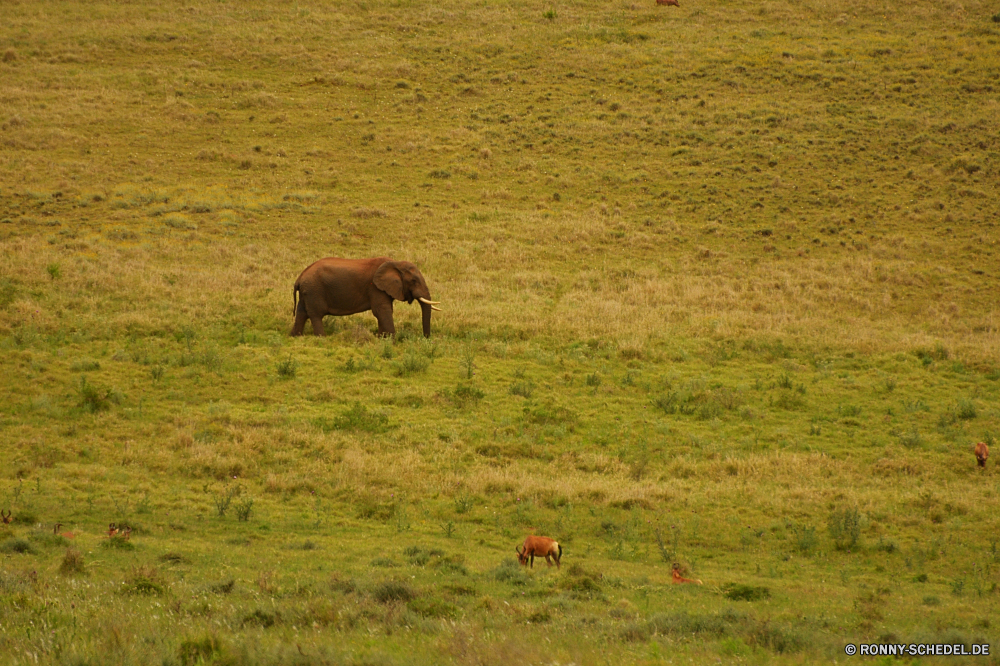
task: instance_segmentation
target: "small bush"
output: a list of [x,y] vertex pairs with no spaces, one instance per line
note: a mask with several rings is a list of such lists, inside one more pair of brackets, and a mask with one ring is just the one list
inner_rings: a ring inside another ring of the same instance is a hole
[[416,598],[408,602],[407,607],[412,611],[424,617],[433,618],[442,618],[451,619],[459,616],[459,610],[457,606],[446,601],[434,598]]
[[393,371],[396,376],[402,377],[417,373],[426,371],[430,363],[428,358],[411,353],[407,353],[398,361],[392,364]]
[[969,400],[964,399],[959,401],[956,410],[956,414],[959,419],[966,420],[975,419],[978,415],[978,411],[975,404]]
[[520,396],[526,398],[530,398],[534,389],[534,385],[528,381],[521,381],[513,383],[509,388],[509,394]]
[[189,563],[189,559],[181,554],[174,552],[168,552],[158,557],[159,562],[174,564],[182,564]]
[[223,647],[218,637],[212,635],[197,639],[187,639],[181,642],[178,651],[178,656],[181,666],[197,666],[203,664],[219,663],[224,652]]
[[14,554],[31,554],[35,552],[35,550],[31,544],[27,540],[19,538],[11,538],[0,544],[0,552]]
[[810,553],[817,543],[816,531],[815,527],[809,526],[796,526],[792,528],[795,536],[795,540],[797,549],[804,554]]
[[238,521],[244,522],[248,522],[252,514],[252,508],[255,500],[251,497],[245,497],[238,502],[234,507]]
[[566,574],[558,583],[559,587],[572,593],[572,596],[589,599],[602,597],[602,590],[601,586],[598,582],[600,576],[587,571],[577,563],[567,567]]
[[333,425],[335,429],[346,430],[361,430],[373,433],[383,433],[391,429],[388,417],[382,413],[371,411],[359,402],[355,402],[352,408],[334,419]]
[[101,541],[101,547],[107,549],[124,550],[129,551],[134,550],[134,545],[122,536],[114,536],[112,537]]
[[854,548],[859,541],[861,529],[861,521],[860,514],[857,508],[833,511],[830,516],[828,526],[830,535],[833,539],[838,550],[848,550]]
[[388,603],[396,601],[408,602],[416,598],[417,594],[413,588],[407,583],[398,581],[387,581],[377,585],[372,589],[371,594],[372,598],[381,603]]
[[770,592],[769,588],[761,586],[754,586],[736,583],[725,583],[721,588],[725,597],[732,600],[752,601],[756,601],[770,598]]
[[125,578],[122,588],[122,593],[133,595],[162,595],[166,589],[166,582],[156,568],[149,565],[139,565],[131,568]]
[[70,368],[72,371],[79,372],[83,372],[96,371],[100,369],[100,364],[98,361],[88,358],[81,358],[71,363]]
[[516,586],[526,586],[531,582],[525,569],[520,564],[517,559],[512,557],[506,559],[495,569],[491,572],[491,576],[494,580]]
[[229,580],[224,581],[210,585],[209,590],[218,594],[230,594],[235,587],[235,579],[230,578]]
[[120,402],[120,398],[113,393],[111,389],[102,390],[95,386],[88,383],[85,376],[81,376],[78,392],[80,399],[79,406],[89,413],[96,413],[110,409],[112,403]]
[[279,618],[275,613],[258,609],[243,617],[242,622],[244,626],[248,625],[259,626],[265,628],[273,627]]
[[758,645],[779,654],[792,652],[800,650],[803,645],[802,639],[795,633],[785,628],[763,621],[749,633],[749,643]]
[[424,566],[429,562],[432,556],[443,554],[443,551],[433,550],[434,551],[429,551],[417,546],[409,546],[404,551],[404,555],[407,557],[410,564],[416,566]]
[[86,573],[84,559],[82,553],[75,549],[69,548],[66,552],[59,569],[60,573],[67,576],[72,575],[82,574]]
[[39,522],[36,514],[31,511],[23,511],[14,515],[12,522],[16,525],[34,525]]
[[907,448],[916,448],[922,446],[924,442],[923,438],[916,426],[917,425],[913,425],[910,430],[899,434],[898,438],[901,445]]
[[523,410],[524,418],[527,422],[539,425],[554,425],[575,423],[577,416],[571,409],[549,402],[543,405],[534,406],[526,405]]
[[288,358],[278,362],[277,367],[277,375],[283,379],[293,379],[296,375],[298,363],[289,354]]
[[477,596],[478,593],[476,589],[467,585],[459,584],[450,584],[442,586],[445,590],[457,596]]
[[481,390],[473,386],[467,386],[460,383],[455,389],[447,394],[454,405],[460,408],[470,404],[475,405],[485,397],[485,393]]
[[242,493],[242,488],[239,484],[228,488],[223,492],[218,493],[212,498],[217,510],[217,514],[220,518],[225,516],[233,500]]

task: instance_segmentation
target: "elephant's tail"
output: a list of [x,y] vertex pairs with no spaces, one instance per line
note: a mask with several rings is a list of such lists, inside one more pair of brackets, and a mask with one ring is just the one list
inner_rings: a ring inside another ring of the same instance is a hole
[[298,293],[301,289],[297,280],[293,287],[293,315],[297,314],[297,301]]

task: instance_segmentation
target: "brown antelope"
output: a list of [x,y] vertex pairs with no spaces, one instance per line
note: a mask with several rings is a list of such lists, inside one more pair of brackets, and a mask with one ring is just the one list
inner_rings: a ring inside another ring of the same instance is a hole
[[680,6],[678,0],[656,0],[656,4],[659,5]]
[[557,568],[559,568],[562,554],[562,549],[558,542],[548,537],[528,536],[525,540],[523,546],[519,549],[515,548],[520,564],[525,565],[530,564],[533,569],[533,561],[535,556],[544,557],[550,567],[552,563],[551,558],[555,561]]
[[117,524],[112,522],[109,526],[107,533],[109,538],[113,537],[118,534],[119,528]]
[[3,524],[10,524],[12,520],[12,513],[9,509],[5,515],[3,510],[0,510],[0,520],[2,520]]
[[985,467],[987,459],[989,455],[989,450],[987,444],[984,442],[980,442],[975,445],[975,455],[977,460],[978,466]]
[[677,563],[673,563],[672,568],[672,582],[675,584],[680,584],[689,583],[701,585],[703,584],[701,580],[695,579],[690,579],[682,577],[680,571],[680,565]]
[[69,532],[60,533],[58,529],[62,527],[62,523],[55,523],[53,530],[53,534],[57,536],[61,536],[68,539],[75,539],[76,534]]

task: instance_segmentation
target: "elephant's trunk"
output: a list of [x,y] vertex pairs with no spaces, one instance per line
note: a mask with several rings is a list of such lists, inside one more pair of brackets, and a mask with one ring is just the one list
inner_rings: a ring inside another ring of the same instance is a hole
[[420,306],[422,310],[422,317],[423,333],[425,337],[430,337],[430,326],[432,306],[421,301]]

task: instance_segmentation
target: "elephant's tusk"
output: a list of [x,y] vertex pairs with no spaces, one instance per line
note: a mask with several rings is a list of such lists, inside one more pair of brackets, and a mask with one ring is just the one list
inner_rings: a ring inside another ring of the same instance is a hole
[[418,300],[423,303],[430,305],[435,305],[440,303],[441,302],[432,301],[425,299],[422,297],[418,297]]
[[431,309],[435,311],[442,311],[442,309],[431,305]]

